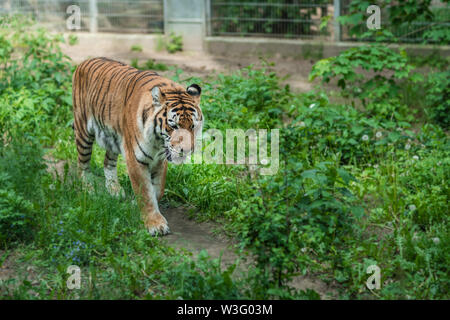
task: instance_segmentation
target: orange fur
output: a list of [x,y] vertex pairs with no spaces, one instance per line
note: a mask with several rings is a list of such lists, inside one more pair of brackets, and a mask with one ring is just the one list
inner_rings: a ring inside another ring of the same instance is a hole
[[[78,154],[78,165],[82,173],[88,171],[94,139],[106,150],[104,165],[107,186],[111,192],[116,193],[120,188],[117,178],[116,165],[118,154],[122,154],[125,158],[129,175],[134,192],[138,197],[145,225],[152,234],[169,232],[167,222],[159,211],[158,201],[163,197],[167,167],[167,161],[178,156],[182,157],[193,150],[195,136],[202,125],[203,116],[199,106],[201,89],[196,84],[186,88],[151,71],[141,71],[119,62],[104,58],[93,58],[85,61],[78,66],[73,76],[73,105],[75,138]],[[186,135],[178,135],[181,130]]]

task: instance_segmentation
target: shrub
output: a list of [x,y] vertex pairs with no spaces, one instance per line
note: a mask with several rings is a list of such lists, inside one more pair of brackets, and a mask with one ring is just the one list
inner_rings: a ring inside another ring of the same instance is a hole
[[382,117],[388,119],[406,120],[410,121],[414,119],[410,113],[414,112],[405,104],[406,98],[403,94],[404,81],[419,82],[423,78],[418,74],[410,74],[414,67],[410,65],[404,51],[397,52],[387,47],[377,44],[372,44],[349,49],[337,56],[321,60],[314,65],[310,75],[310,81],[320,76],[323,82],[327,83],[334,78],[341,90],[340,94],[344,97],[352,99],[352,103],[360,101],[365,110],[371,115]]
[[426,87],[426,103],[427,103],[425,111],[430,119],[436,123],[440,124],[443,128],[448,129],[450,125],[450,71],[440,72],[430,73],[427,80]]

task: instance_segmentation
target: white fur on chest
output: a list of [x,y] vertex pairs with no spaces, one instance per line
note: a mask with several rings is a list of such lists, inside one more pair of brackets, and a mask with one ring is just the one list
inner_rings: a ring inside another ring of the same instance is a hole
[[145,138],[139,141],[139,144],[136,144],[134,151],[137,159],[143,163],[147,163],[150,169],[160,164],[162,160],[166,157],[165,154],[165,150],[163,146],[163,142],[161,139],[157,139],[153,133],[146,136],[144,135]]

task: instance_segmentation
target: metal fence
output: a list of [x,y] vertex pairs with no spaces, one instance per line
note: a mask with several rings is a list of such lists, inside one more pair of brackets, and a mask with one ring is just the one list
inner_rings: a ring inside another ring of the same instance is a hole
[[[216,36],[256,36],[286,38],[298,38],[342,41],[357,40],[355,36],[351,36],[349,27],[338,27],[335,22],[337,17],[348,14],[351,0],[342,0],[338,1],[328,0],[305,1],[293,0],[247,0],[240,2],[233,0],[210,0],[210,12],[207,18],[209,26],[207,35]],[[426,31],[432,26],[438,26],[448,30],[450,26],[450,6],[441,1],[433,0],[431,9],[435,14],[435,21],[416,21],[398,26],[390,26],[389,21],[389,10],[385,9],[381,14],[381,24],[383,29],[391,31],[401,42],[421,42]],[[360,35],[367,30],[366,24],[362,23],[353,30],[358,30]]]
[[62,31],[66,30],[66,20],[69,16],[66,10],[69,6],[74,5],[79,6],[81,13],[81,31],[92,30],[93,25],[98,31],[109,32],[142,33],[164,33],[163,5],[163,0],[53,0],[0,0],[0,10],[4,13],[17,13],[28,14],[44,25],[54,30]]
[[[434,0],[430,8],[434,15],[434,21],[428,21],[421,19],[400,25],[392,26],[389,21],[389,5],[381,10],[381,26],[383,30],[387,30],[393,33],[397,37],[400,42],[407,43],[419,43],[423,41],[425,33],[432,27],[437,27],[448,30],[450,26],[450,6],[442,1]],[[344,26],[341,33],[343,41],[362,41],[362,40],[351,34],[350,29],[353,27],[357,34],[361,34],[368,30],[365,22],[358,25],[351,27]],[[342,9],[341,10],[340,15],[347,15],[350,11],[351,0],[341,0]],[[375,39],[365,38],[363,41],[370,41]],[[433,42],[431,38],[430,42]]]
[[322,19],[330,15],[333,16],[333,0],[301,1],[280,1],[275,0],[263,1],[247,0],[243,2],[220,0],[210,0],[211,6],[209,21],[210,26],[208,30],[212,36],[225,36],[230,35],[237,36],[265,36],[283,38],[312,38],[332,36],[332,29],[326,28],[321,30],[320,26]]
[[[213,0],[195,1],[195,5],[186,5],[187,0],[0,0],[0,12],[30,14],[37,20],[51,28],[61,31],[66,30],[66,20],[69,15],[66,11],[69,5],[79,5],[81,12],[81,30],[142,33],[165,33],[164,16],[166,16],[166,26],[170,19],[167,19],[172,11],[177,11],[177,18],[170,21],[180,24],[180,16],[185,16],[187,23],[197,22],[206,28],[207,36],[238,36],[247,37],[256,36],[282,38],[319,39],[326,41],[359,40],[352,35],[348,26],[340,27],[336,22],[336,18],[349,13],[351,0],[245,0],[241,2],[234,0]],[[389,26],[389,11],[386,7],[381,15],[381,27],[390,31],[403,42],[421,42],[429,27],[438,27],[447,32],[450,26],[450,8],[448,4],[438,0],[433,0],[431,9],[434,13],[434,21],[416,21],[398,26]],[[354,28],[361,34],[368,30],[364,22]],[[205,12],[205,16],[196,20],[191,18],[199,12]],[[164,13],[164,7],[170,8]],[[204,37],[202,32],[198,37]],[[171,6],[166,5],[170,2]]]

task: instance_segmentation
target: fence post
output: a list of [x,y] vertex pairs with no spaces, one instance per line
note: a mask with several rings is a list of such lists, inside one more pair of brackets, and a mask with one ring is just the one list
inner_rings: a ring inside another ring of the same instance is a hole
[[212,35],[211,26],[211,0],[205,0],[205,26],[206,36],[210,36]]
[[341,28],[339,23],[337,20],[337,18],[339,18],[341,11],[341,1],[339,0],[334,0],[334,41],[336,42],[341,41]]
[[89,0],[89,4],[90,28],[90,32],[92,33],[96,33],[98,30],[98,13],[97,0]]
[[205,31],[206,27],[205,21],[206,13],[205,14],[207,1],[203,0],[192,0],[188,1],[184,0],[164,0],[164,29],[165,34],[169,34],[173,32],[178,35],[181,35],[183,39],[183,49],[190,51],[203,51],[204,38],[207,31]]

